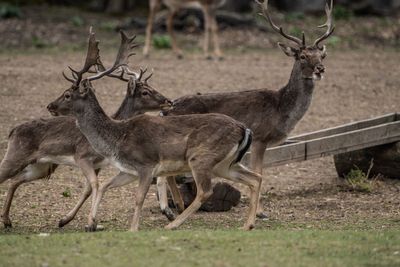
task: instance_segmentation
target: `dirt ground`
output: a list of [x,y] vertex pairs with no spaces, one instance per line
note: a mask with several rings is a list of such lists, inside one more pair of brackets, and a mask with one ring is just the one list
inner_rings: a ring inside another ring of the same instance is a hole
[[[270,217],[268,221],[258,222],[257,227],[262,228],[287,226],[295,228],[300,227],[341,228],[355,227],[368,228],[399,227],[400,181],[383,179],[379,181],[371,194],[345,191],[342,180],[337,178],[332,157],[315,160],[273,168],[265,169],[265,179],[263,184],[264,206]],[[313,101],[308,112],[295,129],[294,134],[321,129],[360,119],[365,119],[399,110],[400,89],[398,91],[400,54],[392,51],[371,50],[367,51],[359,50],[345,51],[331,50],[325,62],[327,70],[325,78],[316,85]],[[261,51],[255,50],[244,53],[228,52],[224,61],[207,61],[198,53],[188,54],[184,60],[178,60],[168,50],[154,53],[149,60],[138,55],[131,61],[133,66],[147,66],[155,70],[151,83],[158,90],[171,98],[198,92],[218,92],[260,88],[278,89],[287,82],[293,62],[277,49]],[[0,54],[0,122],[0,154],[4,155],[9,129],[23,122],[40,117],[50,117],[45,106],[70,85],[59,74],[68,65],[77,66],[82,59],[82,52],[61,51],[57,53],[45,50],[32,53]],[[86,203],[74,221],[63,230],[58,230],[57,223],[76,202],[84,185],[84,179],[78,170],[63,166],[57,170],[50,180],[42,180],[24,185],[17,191],[10,215],[14,225],[12,232],[39,231],[81,231],[85,225],[90,201]],[[111,229],[127,229],[133,212],[134,194],[134,184],[109,191],[105,197],[99,212],[100,223]],[[239,206],[227,213],[198,213],[183,225],[183,229],[200,227],[204,224],[206,228],[238,227],[247,215],[248,201],[245,194]],[[110,113],[117,108],[123,97],[126,85],[119,81],[104,79],[95,84],[97,94],[103,107]],[[145,228],[161,228],[168,221],[158,212],[154,186],[146,200],[141,225]],[[9,181],[0,185],[0,202],[4,203]],[[102,170],[100,176],[102,181],[116,172],[112,167]],[[103,53],[103,60],[110,65],[114,54],[111,49]],[[63,191],[70,191],[71,197],[63,197]]]

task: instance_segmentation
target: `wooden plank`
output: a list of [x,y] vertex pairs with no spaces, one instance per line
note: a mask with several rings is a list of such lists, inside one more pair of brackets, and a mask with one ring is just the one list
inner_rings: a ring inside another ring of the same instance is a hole
[[354,122],[335,127],[299,135],[288,138],[288,142],[299,141],[303,141],[315,139],[342,133],[361,129],[379,125],[382,124],[396,121],[400,119],[400,115],[396,113],[388,114],[370,119],[359,121]]
[[265,153],[264,166],[268,167],[280,165],[288,163],[300,161],[322,157],[356,150],[369,147],[395,142],[400,140],[400,121],[397,121],[375,126],[329,136],[282,146],[267,149]]

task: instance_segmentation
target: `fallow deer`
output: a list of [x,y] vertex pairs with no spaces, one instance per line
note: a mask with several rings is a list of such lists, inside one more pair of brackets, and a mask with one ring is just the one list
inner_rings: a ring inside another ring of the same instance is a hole
[[[193,174],[197,189],[197,194],[194,202],[172,222],[167,225],[166,229],[173,229],[179,226],[193,213],[199,209],[202,204],[212,193],[211,181],[212,177],[221,177],[247,185],[251,191],[250,210],[248,218],[243,228],[250,231],[254,226],[261,182],[261,176],[247,169],[239,162],[251,144],[251,131],[242,124],[225,115],[219,114],[203,114],[180,116],[170,116],[164,117],[158,116],[140,115],[126,121],[117,121],[109,118],[101,107],[92,89],[91,81],[101,78],[101,74],[86,78],[79,86],[68,89],[57,99],[47,106],[50,112],[74,117],[79,128],[96,152],[108,159],[110,163],[120,170],[120,174],[111,179],[100,187],[95,206],[91,213],[92,218],[88,230],[96,230],[95,218],[98,206],[106,189],[125,185],[139,178],[139,183],[136,193],[135,211],[130,230],[136,232],[139,228],[139,220],[144,200],[154,176],[180,174],[189,172]],[[122,64],[118,55],[113,67],[104,72],[112,72],[114,68]]]
[[206,58],[212,58],[209,54],[210,36],[210,32],[212,36],[215,56],[220,59],[222,58],[222,54],[219,43],[218,36],[218,27],[216,19],[216,10],[225,3],[226,0],[149,0],[149,7],[150,11],[146,29],[146,36],[144,50],[143,52],[145,56],[149,56],[152,38],[152,31],[155,15],[160,7],[161,3],[165,4],[169,10],[169,14],[167,20],[167,30],[171,38],[173,50],[179,58],[183,57],[182,51],[178,47],[173,29],[173,19],[178,10],[182,8],[192,7],[201,9],[204,15],[204,20],[205,24],[204,29],[205,34],[203,48]]
[[[56,117],[58,118],[40,119],[24,123],[16,127],[10,132],[8,146],[6,154],[0,165],[0,183],[13,178],[13,182],[9,187],[5,203],[3,207],[2,217],[5,228],[12,226],[9,214],[12,201],[15,192],[20,185],[36,180],[48,177],[54,172],[58,165],[72,165],[80,168],[85,176],[87,182],[83,193],[75,207],[59,222],[60,228],[73,219],[80,208],[92,191],[97,191],[97,176],[99,169],[108,163],[102,157],[94,151],[77,127],[73,118],[67,117]],[[120,107],[112,117],[119,120],[127,119],[135,115],[141,114],[147,111],[159,110],[169,100],[147,84],[147,78],[142,80],[144,70],[137,74],[128,71],[121,72],[117,75],[111,73],[107,76],[118,78],[126,82],[130,80],[123,75],[127,74],[134,77],[129,83],[125,97]],[[82,76],[90,67],[99,63],[99,54],[98,43],[95,39],[94,33],[90,30],[85,68],[80,72],[73,72],[74,79],[64,76],[74,84],[79,83]],[[128,56],[132,47],[133,38],[123,38],[120,52]]]
[[[256,0],[262,11],[263,16],[276,32],[295,44],[295,46],[288,46],[278,42],[278,44],[285,54],[295,60],[289,81],[287,85],[276,91],[265,89],[226,93],[217,93],[185,96],[174,100],[172,108],[163,115],[172,115],[218,113],[225,114],[243,123],[254,132],[254,141],[251,147],[250,162],[250,168],[256,172],[262,174],[264,153],[266,148],[282,143],[307,111],[311,102],[316,81],[321,80],[326,68],[322,63],[327,54],[325,46],[320,46],[321,42],[328,38],[334,31],[332,12],[333,6],[333,0],[326,4],[327,23],[318,27],[327,27],[326,32],[311,45],[306,45],[305,35],[300,39],[287,33],[273,22],[268,11],[268,0],[264,6],[264,3]],[[164,178],[159,178],[157,183],[160,196],[160,206],[163,210],[168,205],[166,201],[166,182]],[[267,215],[263,213],[261,204],[259,204],[258,217],[265,219]],[[168,177],[168,181],[174,178]]]

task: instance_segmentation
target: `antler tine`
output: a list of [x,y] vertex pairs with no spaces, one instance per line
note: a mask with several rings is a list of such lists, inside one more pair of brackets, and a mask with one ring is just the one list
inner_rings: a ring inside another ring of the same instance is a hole
[[[282,27],[275,24],[274,23],[271,18],[268,11],[268,0],[262,1],[264,0],[255,0],[255,1],[261,8],[262,13],[259,13],[259,15],[263,16],[269,23],[275,31],[282,35],[283,36],[287,39],[292,41],[296,43],[301,46],[305,44],[298,38],[285,33]],[[264,2],[266,3],[264,6]]]
[[133,42],[137,36],[129,37],[122,31],[120,31],[121,38],[121,42],[119,50],[115,61],[112,67],[101,72],[100,72],[96,75],[86,78],[90,81],[96,80],[99,79],[104,76],[109,75],[117,69],[122,66],[126,66],[128,64],[128,60],[130,56],[136,54],[132,52],[133,49],[139,45]]
[[326,2],[325,11],[327,16],[327,20],[325,24],[319,26],[317,27],[322,28],[327,27],[327,31],[320,37],[314,42],[314,46],[315,46],[319,47],[319,43],[326,39],[334,32],[335,28],[335,27],[333,24],[333,0],[331,0],[330,3]]
[[66,76],[66,75],[63,70],[62,74],[65,79],[72,83],[75,83],[77,81]]
[[149,79],[153,76],[153,72],[151,73],[150,74],[147,78],[144,79],[145,84],[146,83],[147,83]]

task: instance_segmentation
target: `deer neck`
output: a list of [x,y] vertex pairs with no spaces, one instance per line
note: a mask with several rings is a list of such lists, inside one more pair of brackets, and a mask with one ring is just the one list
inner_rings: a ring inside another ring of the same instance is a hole
[[125,120],[130,118],[136,115],[142,114],[143,113],[137,110],[133,100],[131,98],[127,97],[123,100],[123,101],[121,105],[118,109],[115,114],[110,117],[116,120]]
[[301,64],[299,60],[296,60],[292,71],[290,79],[287,85],[280,90],[280,98],[279,111],[283,119],[282,121],[284,125],[282,125],[284,131],[288,134],[295,126],[300,119],[304,116],[310,105],[312,98],[314,86],[314,81],[311,79],[305,79],[302,77]]
[[80,130],[89,142],[96,152],[105,157],[113,157],[116,152],[116,145],[120,139],[121,135],[116,126],[116,122],[109,118],[99,104],[97,100],[92,92],[89,92],[93,95],[88,95],[89,99],[85,104],[83,109],[75,113],[77,121],[77,125]]

